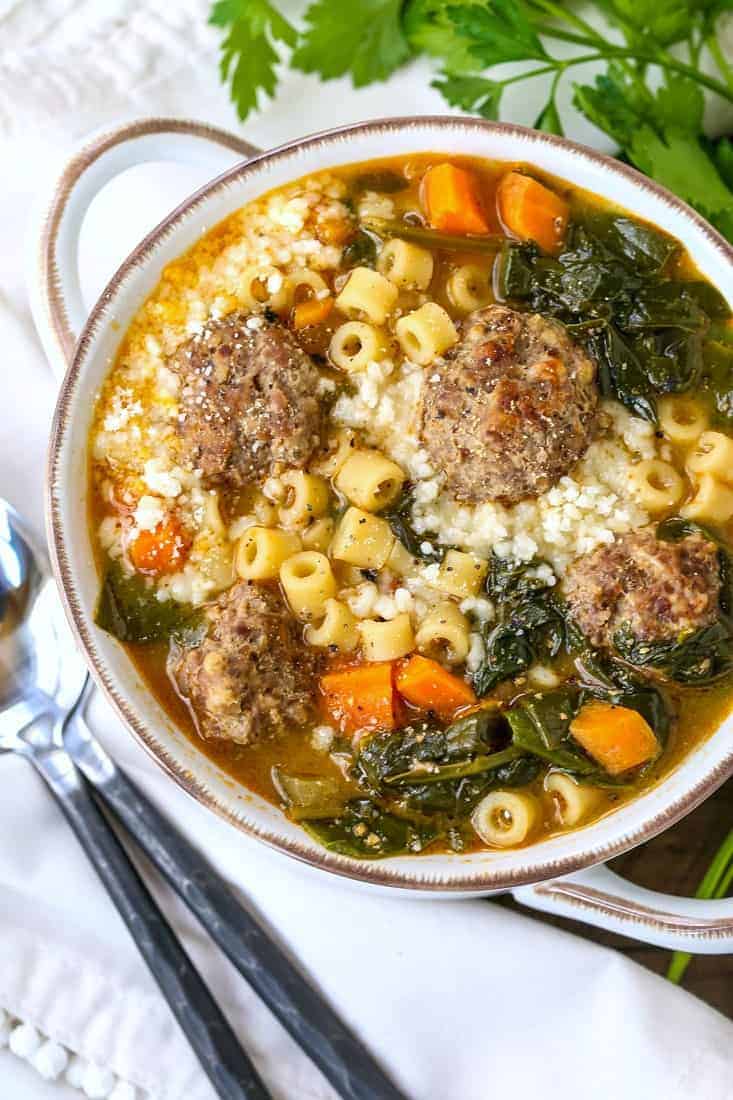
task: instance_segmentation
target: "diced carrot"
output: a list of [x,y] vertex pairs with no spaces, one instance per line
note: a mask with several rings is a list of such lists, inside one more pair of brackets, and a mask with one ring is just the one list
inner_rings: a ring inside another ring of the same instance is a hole
[[375,729],[392,730],[398,725],[398,706],[393,677],[393,663],[388,661],[369,663],[325,674],[320,682],[324,705],[329,718],[344,732],[351,733],[364,729]]
[[518,172],[510,172],[501,179],[497,189],[497,200],[498,210],[502,223],[509,232],[523,241],[533,240],[543,250],[550,253],[557,252],[564,240],[569,216],[569,207],[567,202],[548,188],[530,177]]
[[176,571],[187,557],[191,544],[190,538],[183,530],[180,524],[173,516],[159,523],[153,530],[142,530],[128,548],[129,557],[137,571],[152,575],[162,575]]
[[617,775],[653,759],[659,753],[659,743],[652,729],[640,713],[633,709],[599,701],[591,701],[584,705],[569,726],[571,734],[592,758],[598,762],[610,775]]
[[448,671],[436,661],[419,655],[415,655],[399,664],[395,680],[398,691],[408,702],[424,710],[432,711],[442,718],[450,720],[459,708],[477,703],[476,697],[471,687],[461,678]]
[[430,227],[447,233],[480,235],[489,233],[490,229],[480,201],[478,178],[471,172],[447,162],[428,169],[422,181],[422,195]]
[[307,299],[297,303],[293,310],[293,327],[298,330],[319,324],[326,320],[331,312],[334,302],[331,296],[322,299],[314,298]]

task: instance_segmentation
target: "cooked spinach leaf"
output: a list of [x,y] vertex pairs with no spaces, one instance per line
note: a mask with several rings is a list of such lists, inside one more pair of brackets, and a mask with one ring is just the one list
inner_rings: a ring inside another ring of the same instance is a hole
[[538,757],[511,749],[513,756],[509,759],[510,749],[505,750],[506,762],[479,774],[451,780],[442,780],[431,783],[425,782],[402,786],[396,791],[407,811],[444,815],[452,824],[467,816],[482,797],[491,790],[514,786],[524,786],[532,782],[540,772],[542,763]]
[[350,269],[358,266],[375,267],[377,258],[377,243],[373,235],[360,228],[355,235],[343,248],[341,259],[341,266],[345,269]]
[[587,329],[583,342],[598,366],[598,383],[602,395],[619,401],[635,415],[652,422],[656,421],[656,407],[654,387],[639,357],[611,321],[601,321],[597,326]]
[[307,832],[322,845],[329,850],[352,858],[373,859],[408,853],[419,853],[439,836],[438,828],[430,824],[417,823],[383,810],[372,801],[364,799],[350,801],[341,815],[320,820],[308,820],[303,823]]
[[[498,264],[498,285],[502,298],[526,303],[530,309],[555,316],[582,342],[598,364],[600,389],[604,395],[616,398],[636,415],[656,421],[656,397],[660,394],[690,390],[708,372],[704,338],[712,323],[730,314],[720,294],[707,283],[674,279],[664,273],[677,245],[658,231],[625,218],[597,213],[578,216],[571,226],[565,250],[556,258],[545,256],[532,244],[505,243]],[[729,379],[721,389],[728,395],[732,386]]]
[[440,545],[427,534],[418,534],[412,525],[411,515],[413,502],[413,489],[409,482],[396,502],[380,515],[388,522],[393,533],[398,540],[412,556],[428,564],[442,561],[449,547]]
[[449,763],[442,764],[430,762],[415,766],[408,770],[388,777],[385,781],[388,785],[393,786],[431,783],[464,778],[481,774],[505,766],[524,754],[513,746],[509,747],[489,755],[479,755]]
[[573,698],[567,690],[524,698],[506,714],[512,732],[514,745],[520,749],[533,754],[561,769],[576,774],[589,774],[598,771],[598,765],[591,761],[570,735],[569,727],[577,709],[577,695]]
[[473,685],[477,695],[482,698],[499,683],[525,672],[535,661],[553,659],[561,650],[565,636],[565,619],[552,595],[544,591],[539,591],[532,596],[525,597],[512,607],[510,612],[495,626],[487,631],[485,639],[486,657],[474,676]]
[[473,677],[474,690],[479,697],[487,695],[498,683],[523,673],[537,660],[555,658],[562,648],[566,634],[566,621],[564,613],[552,590],[552,585],[539,572],[539,567],[546,564],[539,561],[521,563],[506,561],[492,553],[486,584],[487,594],[497,602],[498,620],[495,624],[488,624],[484,631],[485,658]]
[[707,340],[704,345],[704,365],[702,382],[703,388],[710,394],[718,419],[729,432],[733,426],[733,345],[723,340]]
[[[505,724],[498,708],[487,708],[458,720],[443,730],[426,721],[412,724],[399,731],[375,734],[362,740],[353,769],[354,778],[365,789],[377,793],[387,784],[400,782],[404,776],[415,774],[419,778],[431,776],[437,767],[454,766],[458,761],[462,767],[477,757],[492,752],[502,739],[506,741]],[[496,761],[497,766],[505,761]]]
[[361,174],[353,180],[353,188],[357,192],[371,191],[385,193],[395,193],[409,188],[409,183],[405,176],[393,171],[384,170]]
[[676,241],[652,226],[621,216],[611,216],[592,209],[586,213],[584,220],[587,229],[595,234],[601,240],[605,239],[611,253],[623,256],[628,263],[637,269],[652,274],[659,274],[679,247]]
[[528,563],[509,558],[502,558],[492,551],[489,563],[485,585],[488,596],[498,602],[514,599],[548,588],[548,580],[537,573],[538,569],[548,563],[537,560]]
[[201,639],[205,630],[204,615],[190,605],[179,603],[171,599],[161,601],[156,598],[155,589],[148,585],[144,577],[137,573],[129,574],[117,561],[111,561],[106,571],[95,615],[96,624],[121,641],[131,643],[147,643],[162,640],[173,639],[183,644],[194,645]]
[[666,641],[652,643],[635,638],[628,625],[624,624],[614,635],[614,645],[622,658],[637,668],[649,668],[660,672],[679,683],[707,683],[719,678],[733,670],[733,638],[728,624],[718,620],[686,635]]
[[442,834],[458,826],[488,790],[501,786],[526,784],[536,777],[541,766],[541,762],[509,742],[509,728],[498,707],[478,711],[441,730],[426,722],[415,724],[400,731],[375,734],[361,743],[351,775],[374,803],[399,816],[418,814],[432,821]]

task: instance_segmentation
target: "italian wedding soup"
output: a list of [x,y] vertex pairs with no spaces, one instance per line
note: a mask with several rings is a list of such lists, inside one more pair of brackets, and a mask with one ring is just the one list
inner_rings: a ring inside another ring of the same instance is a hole
[[727,301],[696,270],[680,244],[660,229],[527,165],[426,154],[331,169],[269,193],[233,214],[169,267],[134,319],[98,398],[91,438],[92,525],[102,581],[96,622],[124,645],[152,691],[191,740],[239,782],[273,802],[328,849],[353,857],[517,847],[594,820],[657,781],[723,720],[733,701],[733,628],[729,536],[733,531],[733,333]]

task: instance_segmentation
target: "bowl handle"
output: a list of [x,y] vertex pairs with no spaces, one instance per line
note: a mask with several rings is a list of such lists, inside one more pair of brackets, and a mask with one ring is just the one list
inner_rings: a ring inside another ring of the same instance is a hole
[[546,881],[513,889],[513,895],[518,901],[534,909],[583,922],[660,947],[700,954],[721,954],[733,952],[733,897],[716,900],[704,900],[671,895],[643,888],[627,881],[601,864],[559,879]]
[[228,169],[241,158],[248,159],[262,151],[249,142],[216,127],[188,120],[154,118],[131,122],[93,135],[66,161],[39,198],[34,221],[36,246],[30,259],[28,284],[33,316],[46,354],[54,370],[61,376],[65,371],[87,316],[81,292],[78,265],[78,248],[81,228],[92,200],[108,182],[127,169],[144,163],[166,161],[202,165],[212,178]]

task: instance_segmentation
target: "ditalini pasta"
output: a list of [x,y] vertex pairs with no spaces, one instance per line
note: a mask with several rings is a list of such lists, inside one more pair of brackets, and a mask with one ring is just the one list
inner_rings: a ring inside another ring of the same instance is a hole
[[488,265],[484,267],[474,264],[465,264],[454,269],[449,276],[446,283],[446,290],[451,303],[458,312],[466,313],[485,307],[493,300],[492,279],[492,267]]
[[434,265],[433,257],[430,251],[400,239],[393,239],[383,246],[379,256],[378,271],[400,288],[408,288],[426,290],[432,278]]
[[294,527],[303,526],[326,512],[329,504],[329,485],[323,477],[300,470],[289,470],[284,473],[280,479],[286,491],[285,503],[280,506],[279,513],[280,522],[286,527]]
[[512,847],[523,844],[527,839],[539,815],[537,803],[533,796],[518,792],[505,790],[497,790],[486,795],[478,804],[473,812],[472,821],[476,831],[484,842],[491,847]]
[[563,826],[570,827],[578,825],[593,813],[600,800],[600,793],[597,788],[583,784],[570,775],[560,772],[551,772],[544,781],[545,790],[553,800],[558,819]]
[[398,296],[398,288],[388,279],[377,272],[365,267],[357,267],[351,273],[336,300],[339,310],[349,316],[362,317],[376,325],[383,324],[394,307]]
[[396,321],[395,331],[402,349],[407,358],[423,366],[432,362],[456,343],[458,337],[455,327],[448,313],[440,306],[433,302],[429,302],[417,309]]
[[344,653],[350,652],[356,648],[359,640],[359,634],[357,621],[347,605],[333,598],[325,600],[323,617],[318,624],[310,624],[306,627],[305,638],[309,645],[334,650]]
[[708,426],[709,415],[703,403],[687,395],[680,396],[671,395],[661,399],[658,406],[658,412],[660,428],[671,442],[683,446],[693,446]]
[[333,558],[346,563],[367,569],[381,569],[386,563],[393,548],[395,537],[388,523],[383,519],[356,507],[349,507],[340,520],[336,529],[330,551]]
[[369,364],[381,358],[380,352],[383,345],[378,331],[374,326],[362,321],[351,321],[341,324],[332,336],[329,347],[329,353],[331,360],[336,367],[349,373],[365,371]]
[[446,601],[433,606],[423,617],[415,637],[416,648],[424,654],[441,658],[451,665],[462,664],[466,660],[470,647],[470,622],[454,602]]
[[297,534],[280,529],[250,526],[239,539],[235,560],[237,573],[244,580],[258,581],[276,579],[279,575],[282,564],[301,550],[301,540]]
[[328,558],[323,554],[313,550],[300,552],[285,560],[280,567],[279,577],[287,600],[292,610],[297,617],[308,620],[323,616],[326,612],[326,603],[336,594],[336,582]]
[[670,511],[684,496],[684,481],[673,465],[660,459],[647,459],[631,467],[629,476],[638,500],[642,507],[652,514]]
[[338,858],[371,859],[439,851],[496,853],[591,824],[663,778],[726,717],[733,705],[733,618],[726,579],[733,574],[733,362],[730,306],[668,233],[532,166],[413,151],[371,163],[329,168],[256,197],[167,265],[147,301],[141,301],[98,394],[89,441],[90,530],[101,576],[96,623],[125,646],[141,677],[181,731],[236,782],[273,803]]
[[695,477],[709,474],[729,484],[733,483],[733,439],[721,432],[715,431],[703,431],[697,439],[694,450],[689,454],[687,461],[687,469]]
[[362,509],[373,512],[380,511],[395,501],[400,494],[405,480],[405,473],[396,463],[378,451],[365,449],[353,451],[347,458],[335,478],[336,487],[350,501]]

